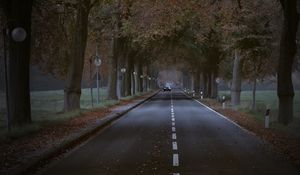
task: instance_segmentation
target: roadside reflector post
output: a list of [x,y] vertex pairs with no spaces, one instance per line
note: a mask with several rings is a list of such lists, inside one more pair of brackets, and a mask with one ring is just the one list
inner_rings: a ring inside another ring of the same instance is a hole
[[269,107],[266,111],[265,116],[265,128],[269,128],[270,120],[270,110]]
[[203,91],[201,91],[200,94],[200,98],[203,99]]
[[222,97],[222,108],[225,109],[226,107],[226,96],[224,94]]
[[195,97],[195,90],[193,90],[192,93],[193,93],[192,96]]

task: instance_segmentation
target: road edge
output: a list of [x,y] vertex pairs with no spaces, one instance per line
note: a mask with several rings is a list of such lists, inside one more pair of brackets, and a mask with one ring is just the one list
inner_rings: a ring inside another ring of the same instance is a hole
[[195,98],[194,98],[191,96],[187,94],[183,91],[182,92],[183,94],[192,99],[209,110],[214,113],[218,115],[216,116],[218,116],[226,120],[227,121],[240,129],[250,135],[253,136],[257,137],[255,133],[247,129],[235,122],[229,118],[220,113],[206,105]]

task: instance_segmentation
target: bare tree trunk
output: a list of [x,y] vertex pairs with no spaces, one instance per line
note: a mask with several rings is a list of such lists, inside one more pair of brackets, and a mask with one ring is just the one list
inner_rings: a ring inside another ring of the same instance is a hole
[[208,95],[208,89],[207,91],[208,87],[207,85],[208,83],[207,74],[205,73],[203,73],[203,96],[206,98]]
[[113,36],[112,43],[112,54],[110,60],[110,67],[109,71],[110,71],[109,75],[108,86],[108,94],[107,99],[112,100],[118,100],[117,90],[118,72],[117,73],[118,65],[118,50],[119,46],[118,39],[114,37]]
[[253,83],[252,96],[252,110],[256,110],[256,87],[257,83],[256,78],[254,81],[253,79]]
[[231,103],[233,107],[234,108],[236,108],[239,104],[240,106],[240,102],[241,84],[242,80],[241,73],[242,66],[241,65],[241,57],[239,55],[237,50],[235,50],[235,54],[233,70],[233,75],[231,87]]
[[138,80],[139,84],[138,82],[139,92],[143,92],[143,79],[141,78],[143,75],[143,69],[142,64],[139,60],[138,63],[138,72],[137,73],[138,77],[137,75]]
[[205,83],[204,80],[204,75],[202,71],[200,74],[200,92],[202,92],[203,94],[204,90]]
[[65,85],[64,94],[64,111],[72,111],[80,108],[81,85],[83,70],[84,65],[85,51],[87,39],[88,25],[88,19],[90,7],[90,0],[80,0],[77,6],[76,27],[74,35],[74,41],[71,56],[71,62],[69,66],[67,78]]
[[131,86],[132,84],[132,80],[131,82],[132,78],[133,66],[134,66],[133,64],[133,60],[132,56],[133,56],[131,52],[133,51],[128,51],[130,52],[127,57],[126,62],[127,60],[127,65],[126,80],[125,78],[126,83],[125,96],[130,96],[132,95],[131,90],[132,86]]
[[[6,36],[9,41],[9,51],[9,57],[7,66],[8,66],[7,93],[8,97],[8,118],[11,126],[21,126],[31,122],[31,115],[30,92],[30,86],[29,82],[30,72],[30,65],[31,43],[31,17],[33,0],[26,1],[20,0],[11,0],[5,2],[4,10],[8,20],[8,36]],[[17,27],[21,27],[25,29],[27,35],[24,41],[20,42],[16,42],[11,38],[11,34],[12,30]]]
[[298,27],[299,16],[297,12],[297,0],[281,0],[282,5],[284,14],[284,20],[281,39],[280,46],[280,54],[278,66],[277,87],[277,92],[279,100],[279,114],[278,118],[280,123],[284,124],[288,124],[293,118],[293,105],[294,91],[292,79],[292,67],[294,59],[296,52],[296,35]]
[[200,72],[197,70],[194,74],[194,87],[195,93],[199,93],[200,89]]
[[211,73],[210,71],[207,75],[207,81],[208,79],[207,84],[207,97],[210,98],[211,98],[212,86],[212,78]]
[[194,86],[195,88],[194,83],[195,85],[194,80],[194,73],[191,73],[191,90],[194,90]]
[[137,67],[135,63],[133,65],[133,72],[135,72],[131,75],[132,77],[132,95],[136,95],[137,89],[137,83],[138,85],[137,80]]
[[216,71],[212,71],[211,76],[211,86],[212,90],[211,88],[211,93],[210,97],[213,98],[217,98],[218,92],[218,85],[216,81],[217,75]]

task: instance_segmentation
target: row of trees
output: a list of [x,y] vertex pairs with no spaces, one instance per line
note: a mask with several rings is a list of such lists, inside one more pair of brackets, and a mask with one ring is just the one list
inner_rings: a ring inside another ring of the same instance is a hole
[[[295,41],[298,23],[297,0],[280,0],[284,15],[283,30],[279,29],[280,4],[273,0],[237,1],[184,1],[120,0],[66,0],[43,1],[3,0],[1,5],[9,31],[17,26],[22,27],[27,31],[28,35],[24,42],[18,43],[9,39],[9,101],[10,117],[14,125],[21,125],[30,121],[29,68],[30,63],[38,66],[43,71],[65,80],[65,86],[64,111],[71,111],[80,108],[81,83],[83,78],[89,79],[88,65],[97,45],[103,61],[101,74],[108,79],[108,99],[118,99],[118,78],[120,74],[120,68],[126,67],[125,86],[123,96],[132,95],[133,71],[136,74],[137,91],[143,91],[144,83],[140,77],[157,76],[158,72],[157,68],[177,64],[184,72],[192,75],[194,82],[194,89],[198,91],[202,89],[207,97],[215,98],[217,94],[216,78],[231,79],[232,105],[239,105],[242,78],[250,80],[255,88],[257,80],[273,74],[277,71],[278,77],[279,114],[280,121],[286,124],[292,119],[293,93],[294,95],[291,77],[292,68],[296,47]],[[274,60],[277,55],[272,50],[277,47],[278,35],[282,31],[279,62]],[[276,62],[280,66],[275,70]],[[96,74],[94,69],[91,74]],[[5,37],[10,38],[10,34]],[[271,65],[266,68],[266,64]]]

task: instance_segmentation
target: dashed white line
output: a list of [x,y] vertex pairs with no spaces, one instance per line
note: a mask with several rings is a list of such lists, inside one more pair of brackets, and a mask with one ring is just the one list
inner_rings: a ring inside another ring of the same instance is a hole
[[176,130],[176,128],[174,127],[172,127],[172,132],[175,132]]
[[177,154],[173,154],[173,166],[179,166],[179,155]]
[[174,150],[178,150],[177,142],[173,142],[172,145],[172,149]]
[[175,122],[172,122],[172,126],[175,126]]
[[172,118],[172,121],[175,121],[175,118]]
[[172,139],[175,140],[177,139],[176,133],[172,133]]

